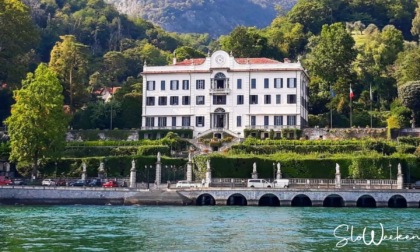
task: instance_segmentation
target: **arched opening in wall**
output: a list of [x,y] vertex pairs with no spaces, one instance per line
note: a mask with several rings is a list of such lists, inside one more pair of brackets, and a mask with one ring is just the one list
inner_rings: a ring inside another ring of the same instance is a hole
[[221,72],[217,73],[214,77],[214,87],[212,88],[217,89],[225,89],[226,87],[226,76],[222,73]]
[[246,206],[247,204],[247,199],[241,194],[232,194],[227,200],[227,205],[233,206],[231,205],[240,206]]
[[403,196],[399,195],[394,195],[389,199],[388,203],[388,207],[393,208],[407,208],[407,202],[405,198]]
[[312,206],[312,202],[311,199],[307,196],[303,194],[298,194],[300,195],[295,196],[292,201],[291,204],[292,208],[294,206],[300,207],[303,207]]
[[201,194],[196,200],[196,205],[199,206],[215,205],[215,200],[213,196],[209,194]]
[[360,207],[375,208],[376,206],[376,201],[372,196],[368,195],[364,195],[360,197],[359,198],[357,201],[357,205],[355,206]]
[[344,202],[343,198],[339,195],[335,194],[333,194],[326,197],[323,202],[323,206],[326,207],[344,207]]
[[280,201],[276,195],[272,194],[264,194],[259,200],[258,206],[280,206]]

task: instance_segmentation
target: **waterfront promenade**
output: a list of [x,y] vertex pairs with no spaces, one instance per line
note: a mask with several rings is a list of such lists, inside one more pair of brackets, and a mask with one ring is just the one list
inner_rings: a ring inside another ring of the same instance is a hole
[[387,189],[381,190],[330,188],[323,189],[313,188],[297,188],[285,189],[263,188],[259,189],[251,188],[242,188],[202,187],[187,189],[149,189],[127,188],[55,187],[31,186],[0,186],[0,204],[55,205],[75,204],[98,205],[110,204],[115,205],[131,205],[135,204],[144,205],[230,205],[249,206],[310,207],[371,207],[420,208],[420,190],[406,189]]

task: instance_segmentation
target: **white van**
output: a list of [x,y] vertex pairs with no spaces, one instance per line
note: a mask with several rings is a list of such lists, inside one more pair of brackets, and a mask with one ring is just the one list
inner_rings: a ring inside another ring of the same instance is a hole
[[196,187],[196,185],[186,180],[180,180],[182,181],[178,181],[176,185],[176,188],[189,188]]
[[273,186],[273,187],[278,188],[288,188],[289,186],[289,179],[276,179],[275,181],[274,179]]
[[270,188],[274,186],[269,182],[264,179],[248,179],[247,183],[247,187],[256,188]]

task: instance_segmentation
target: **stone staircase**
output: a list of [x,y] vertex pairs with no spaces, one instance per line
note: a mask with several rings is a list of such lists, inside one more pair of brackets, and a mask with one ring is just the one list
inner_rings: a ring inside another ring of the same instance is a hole
[[[197,138],[191,139],[183,139],[193,145],[197,150],[198,153],[203,154],[212,153],[213,151],[211,147],[202,143],[199,142],[198,137]],[[231,142],[225,143],[220,147],[218,151],[224,151],[232,146],[232,145],[237,144],[243,141],[243,138],[240,138],[239,135],[234,133],[234,132],[224,129],[223,131],[233,136],[233,138]],[[203,136],[211,133],[212,132],[219,132],[222,130],[215,129],[211,129],[206,131],[201,134],[199,134]]]

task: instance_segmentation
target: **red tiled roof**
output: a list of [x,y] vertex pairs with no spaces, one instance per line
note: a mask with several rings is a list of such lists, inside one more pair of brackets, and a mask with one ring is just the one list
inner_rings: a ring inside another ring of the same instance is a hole
[[[239,64],[277,64],[281,63],[281,62],[267,58],[235,58],[235,61]],[[197,58],[195,59],[186,59],[180,62],[178,62],[174,65],[180,66],[193,65],[200,65],[204,63],[206,59],[204,58]]]
[[186,59],[180,62],[178,62],[174,65],[180,66],[189,65],[200,65],[204,63],[205,62],[205,58],[197,58],[195,59]]
[[236,62],[239,64],[276,64],[281,63],[281,62],[267,58],[235,58]]
[[117,87],[109,88],[111,87],[107,87],[105,88],[101,88],[97,90],[95,90],[92,92],[96,95],[103,95],[105,92],[106,91],[111,94],[115,94],[121,87]]

